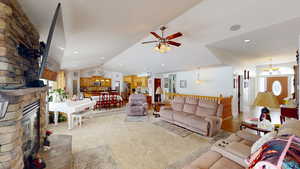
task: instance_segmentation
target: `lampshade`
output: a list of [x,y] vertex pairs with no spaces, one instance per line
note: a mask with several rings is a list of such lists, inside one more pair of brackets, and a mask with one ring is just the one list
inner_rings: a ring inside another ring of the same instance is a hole
[[280,106],[280,105],[277,98],[273,93],[269,92],[259,92],[257,95],[253,104],[255,106],[259,106],[271,108],[279,108]]
[[162,88],[160,87],[159,86],[156,90],[156,93],[154,94],[163,94]]

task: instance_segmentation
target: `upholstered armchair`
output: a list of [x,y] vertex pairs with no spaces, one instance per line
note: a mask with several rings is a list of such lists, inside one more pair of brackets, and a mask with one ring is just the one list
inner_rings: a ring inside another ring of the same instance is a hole
[[147,115],[147,107],[148,109],[147,103],[146,96],[145,96],[141,94],[134,94],[130,95],[128,104],[126,106],[126,111],[128,116],[142,116]]

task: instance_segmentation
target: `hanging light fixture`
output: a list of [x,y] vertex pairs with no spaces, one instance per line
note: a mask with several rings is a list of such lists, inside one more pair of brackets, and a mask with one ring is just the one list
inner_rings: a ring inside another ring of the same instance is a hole
[[197,72],[197,78],[196,82],[195,80],[196,84],[201,84],[202,81],[200,79],[200,74],[201,73]]

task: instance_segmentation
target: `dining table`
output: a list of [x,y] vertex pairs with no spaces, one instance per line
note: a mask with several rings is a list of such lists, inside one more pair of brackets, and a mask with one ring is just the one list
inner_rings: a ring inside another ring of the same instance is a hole
[[67,114],[68,128],[68,129],[72,129],[73,127],[72,114],[78,112],[85,111],[85,110],[93,108],[96,104],[96,101],[88,98],[84,98],[86,99],[78,100],[76,101],[68,100],[61,102],[49,102],[49,111],[53,111],[54,113],[54,122],[56,126],[58,123],[58,118],[59,112],[63,112]]
[[[91,100],[96,101],[101,101],[103,96],[91,96],[91,98],[90,96]],[[117,99],[118,101],[122,101],[123,100],[121,96],[119,95],[117,95]],[[112,95],[107,95],[112,98],[114,96]]]

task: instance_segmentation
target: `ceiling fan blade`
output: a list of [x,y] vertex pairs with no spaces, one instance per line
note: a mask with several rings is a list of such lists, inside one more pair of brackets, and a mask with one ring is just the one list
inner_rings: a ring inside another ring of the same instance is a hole
[[142,44],[155,43],[160,41],[145,41],[147,42],[142,42]]
[[183,35],[181,32],[178,32],[174,34],[166,37],[167,40],[169,40],[177,38]]
[[158,34],[154,32],[150,32],[152,35],[161,40],[162,38],[162,37],[158,35]]
[[179,47],[180,45],[181,47],[181,43],[179,43],[172,41],[167,41],[168,44]]

